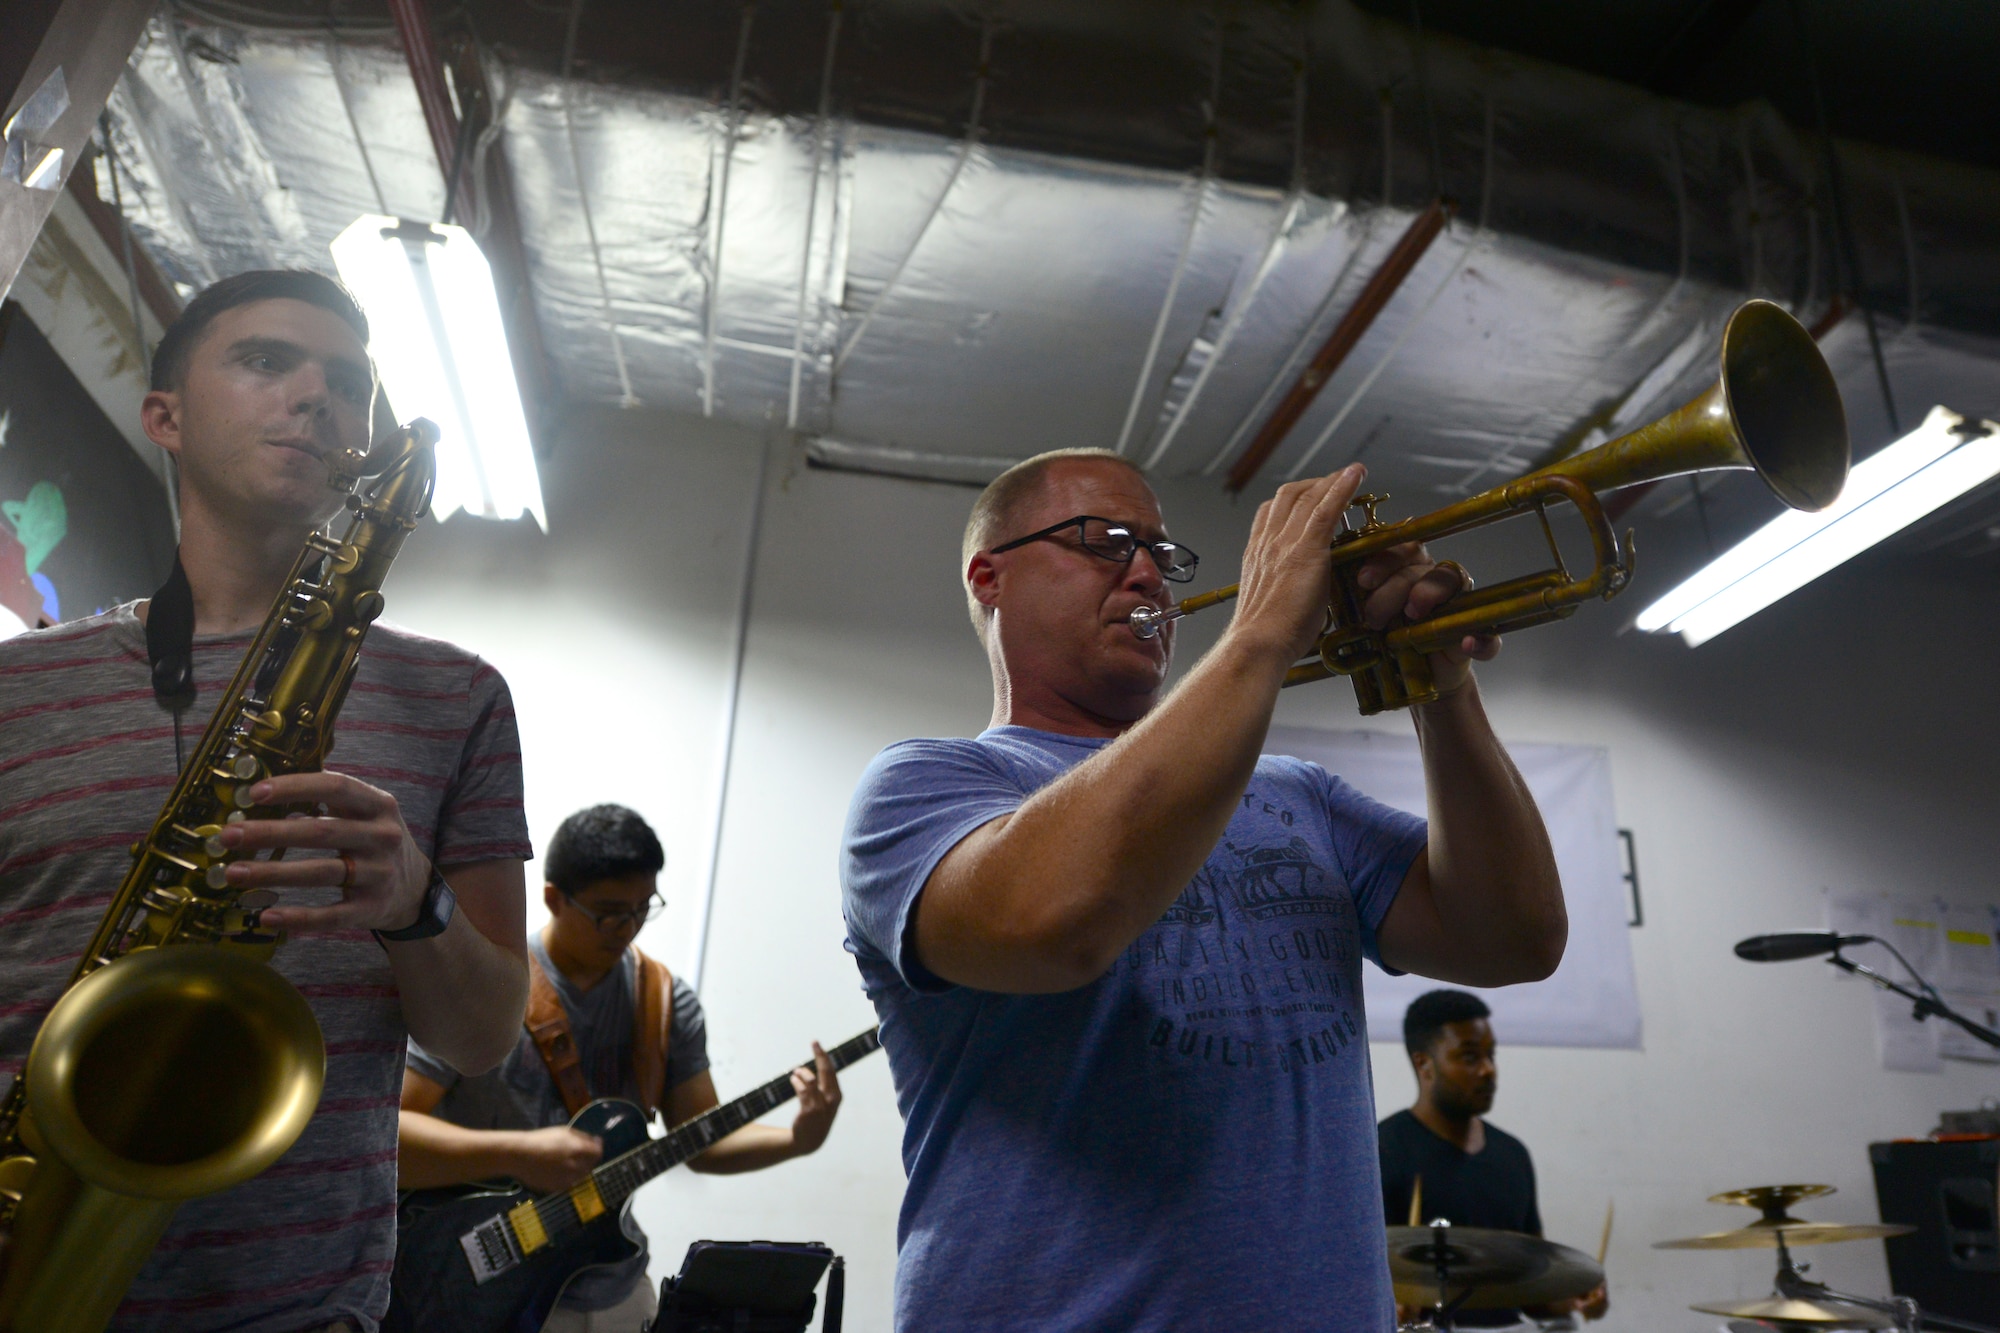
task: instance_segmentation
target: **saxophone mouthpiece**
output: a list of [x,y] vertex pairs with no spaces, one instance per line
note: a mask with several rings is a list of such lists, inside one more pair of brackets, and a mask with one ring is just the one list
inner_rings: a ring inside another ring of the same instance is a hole
[[346,453],[340,456],[352,462],[345,467],[355,481],[365,477],[376,477],[387,471],[398,461],[417,449],[435,447],[440,437],[439,428],[427,418],[417,417],[395,430],[378,437],[364,455]]
[[331,489],[342,492],[351,492],[361,477],[366,474],[368,455],[351,450],[335,450],[321,456],[328,470],[328,484]]

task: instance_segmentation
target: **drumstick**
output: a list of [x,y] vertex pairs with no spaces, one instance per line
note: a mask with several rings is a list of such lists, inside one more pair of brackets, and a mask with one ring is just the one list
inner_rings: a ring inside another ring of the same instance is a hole
[[1422,1179],[1420,1174],[1414,1177],[1413,1181],[1409,1212],[1408,1225],[1412,1227],[1423,1226],[1421,1213]]
[[1612,1234],[1615,1203],[1615,1198],[1608,1201],[1601,1239],[1597,1254],[1597,1262],[1601,1268],[1604,1262]]

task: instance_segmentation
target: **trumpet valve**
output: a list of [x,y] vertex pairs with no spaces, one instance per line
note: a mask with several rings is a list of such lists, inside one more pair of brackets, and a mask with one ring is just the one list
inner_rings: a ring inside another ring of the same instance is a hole
[[1349,503],[1350,508],[1358,507],[1364,510],[1364,521],[1360,527],[1353,531],[1364,532],[1384,526],[1377,514],[1377,508],[1393,497],[1385,494],[1362,494],[1354,496]]

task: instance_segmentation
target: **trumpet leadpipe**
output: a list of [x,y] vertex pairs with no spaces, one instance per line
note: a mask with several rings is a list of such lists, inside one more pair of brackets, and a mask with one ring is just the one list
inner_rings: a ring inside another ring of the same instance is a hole
[[1155,638],[1164,626],[1204,608],[1234,599],[1237,595],[1240,585],[1230,585],[1226,587],[1173,602],[1163,608],[1144,605],[1135,608],[1127,618],[1135,636],[1141,639]]

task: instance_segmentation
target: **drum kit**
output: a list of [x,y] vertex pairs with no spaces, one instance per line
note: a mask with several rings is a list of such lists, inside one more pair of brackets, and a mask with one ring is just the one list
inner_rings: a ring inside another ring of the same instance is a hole
[[[1793,1247],[1899,1236],[1915,1230],[1903,1225],[1819,1222],[1793,1217],[1789,1209],[1798,1201],[1834,1193],[1830,1185],[1759,1186],[1711,1196],[1709,1202],[1757,1208],[1760,1218],[1740,1228],[1655,1243],[1655,1248],[1687,1250],[1776,1249],[1778,1268],[1771,1296],[1753,1300],[1696,1303],[1692,1310],[1724,1317],[1729,1333],[1842,1333],[1852,1330],[1960,1330],[1964,1333],[1997,1333],[1983,1326],[1922,1313],[1909,1298],[1876,1299],[1844,1294],[1806,1278],[1791,1256]],[[1583,1296],[1604,1283],[1603,1249],[1595,1260],[1580,1251],[1524,1233],[1457,1227],[1439,1219],[1427,1225],[1388,1228],[1389,1263],[1398,1305],[1422,1310],[1417,1322],[1402,1324],[1403,1333],[1446,1333],[1458,1311],[1529,1309]]]

